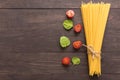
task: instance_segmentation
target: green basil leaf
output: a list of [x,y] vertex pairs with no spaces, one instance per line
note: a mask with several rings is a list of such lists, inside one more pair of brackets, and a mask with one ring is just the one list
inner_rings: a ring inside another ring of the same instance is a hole
[[70,39],[69,38],[65,36],[61,36],[60,39],[60,46],[64,48],[70,45]]
[[64,20],[63,25],[63,27],[67,30],[71,30],[69,29],[73,28],[73,21],[71,20]]
[[80,58],[76,57],[73,57],[72,60],[73,65],[79,65],[80,63]]

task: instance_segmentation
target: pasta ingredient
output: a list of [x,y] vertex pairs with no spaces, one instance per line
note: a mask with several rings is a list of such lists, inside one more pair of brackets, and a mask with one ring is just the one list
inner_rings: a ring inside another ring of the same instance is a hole
[[62,60],[62,64],[66,66],[70,65],[70,58],[68,57],[64,57]]
[[61,36],[60,39],[60,46],[63,48],[68,47],[70,44],[70,39],[69,38],[65,36]]
[[79,41],[74,41],[73,43],[73,47],[74,49],[78,49],[82,46],[82,42],[78,40]]
[[63,25],[63,27],[67,30],[71,30],[69,29],[73,28],[73,21],[68,19],[69,20],[64,20]]
[[78,24],[74,26],[74,30],[77,34],[78,33],[82,30],[82,26],[79,24]]
[[101,74],[101,51],[103,39],[106,25],[109,12],[110,7],[110,3],[106,3],[102,2],[98,3],[88,2],[90,3],[82,3],[81,7],[80,7],[82,14],[83,21],[84,25],[85,34],[86,38],[87,50],[88,55],[89,71],[89,75],[91,76],[96,75],[100,76]]
[[73,65],[79,65],[80,63],[80,58],[76,57],[73,57],[72,60]]
[[75,14],[76,13],[72,10],[68,10],[67,12],[66,10],[66,16],[69,18],[73,18]]

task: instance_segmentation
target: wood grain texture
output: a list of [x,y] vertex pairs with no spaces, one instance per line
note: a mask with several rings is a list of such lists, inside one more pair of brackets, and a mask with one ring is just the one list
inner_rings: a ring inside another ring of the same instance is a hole
[[[7,73],[9,74],[5,73],[7,74],[2,74],[0,75],[0,79],[4,80],[2,79],[7,80],[62,80],[60,79],[65,80],[67,79],[68,80],[75,80],[73,79],[78,80],[82,79],[87,80],[115,80],[113,79],[118,80],[119,80],[119,75],[115,74],[106,74],[101,77],[97,78],[98,77],[91,78],[93,79],[89,78],[89,77],[86,73],[85,75],[83,74],[79,74],[79,75],[75,73],[71,73],[67,72],[65,73],[61,74],[63,73],[59,74],[45,74],[47,75],[43,74],[11,74]],[[66,76],[64,75],[67,74]]]
[[[4,54],[0,54],[0,79],[5,80],[24,80],[39,80],[39,79],[43,80],[47,80],[51,79],[54,80],[58,80],[63,79],[63,80],[67,79],[71,80],[75,79],[78,80],[80,79],[89,80],[87,64],[87,59],[85,54],[83,53],[63,53],[65,54],[61,53],[2,53]],[[107,79],[114,80],[114,79],[118,80],[120,79],[119,74],[120,74],[119,69],[120,66],[115,64],[119,64],[119,57],[117,61],[117,56],[115,56],[111,57],[106,55],[103,57],[107,58],[102,60],[102,76],[99,78],[92,78],[92,80],[109,80]],[[68,57],[79,56],[81,59],[81,65],[77,66],[71,66],[67,68],[63,67],[60,62],[61,60],[64,56],[70,56]],[[104,53],[107,54],[109,53]]]
[[[41,79],[42,80],[50,80],[48,79],[56,80],[60,80],[60,79],[64,80],[66,79],[71,80],[75,79],[78,80],[82,79],[86,80],[90,79],[88,76],[88,67],[87,62],[86,49],[82,47],[79,51],[75,51],[71,46],[64,50],[59,47],[59,37],[63,35],[64,35],[68,36],[71,40],[71,42],[75,40],[82,40],[85,44],[85,40],[84,31],[83,31],[79,34],[78,35],[74,34],[73,30],[69,31],[69,32],[64,30],[62,25],[62,21],[66,19],[65,12],[68,9],[32,9],[28,10],[24,9],[1,9],[0,12],[0,43],[0,79],[7,80],[37,80]],[[102,70],[103,76],[98,79],[97,78],[91,79],[94,80],[107,80],[110,78],[112,79],[110,80],[114,80],[115,76],[117,76],[116,80],[120,79],[119,75],[120,73],[120,65],[118,65],[120,60],[120,53],[119,55],[120,49],[119,50],[120,44],[120,36],[119,38],[120,29],[118,25],[120,25],[119,19],[120,21],[119,13],[120,15],[120,9],[111,9],[108,21],[103,44],[102,65]],[[79,56],[81,59],[81,65],[77,66],[72,66],[72,64],[69,68],[65,68],[60,64],[61,59],[65,56],[70,56],[68,57]],[[74,9],[76,13],[75,18],[72,20],[76,23],[82,23],[81,16],[79,9]]]
[[[59,46],[59,40],[60,36],[64,35],[68,36],[71,40],[72,43],[75,40],[79,40],[83,41],[84,44],[85,42],[84,29],[80,34],[76,35],[73,30],[69,31],[64,30],[63,25],[62,27],[62,22],[66,19],[65,12],[68,9],[59,9],[61,10],[56,9],[52,9],[52,13],[51,14],[51,9],[46,9],[40,10],[36,9],[30,10],[10,10],[2,9],[0,13],[0,20],[1,24],[0,29],[0,52],[21,52],[25,53],[34,52],[56,52],[63,51],[72,52],[76,51],[71,46],[64,50],[62,50]],[[103,52],[108,52],[106,51],[113,52],[119,52],[120,43],[120,39],[119,35],[120,33],[120,29],[118,25],[120,25],[119,19],[120,21],[119,13],[120,15],[120,9],[111,9],[106,29],[105,36],[103,44]],[[74,9],[76,13],[76,15],[74,19],[75,24],[78,23],[82,23],[79,9]],[[86,49],[82,48],[78,51],[86,51],[84,50]]]
[[[0,73],[19,73],[30,74],[31,73],[38,74],[36,73],[41,74],[53,74],[53,73],[57,74],[61,73],[65,73],[66,71],[72,73],[72,72],[74,73],[78,73],[78,75],[81,74],[87,74],[88,72],[87,58],[85,53],[43,53],[39,52],[41,53],[6,53],[0,54]],[[119,67],[120,69],[120,65],[115,65],[118,64],[119,64],[119,57],[118,57],[114,55],[111,56],[113,57],[107,56],[109,53],[103,53],[105,54],[103,58],[102,59],[102,73],[105,74],[120,74]],[[77,66],[74,66],[72,65],[67,68],[63,67],[61,64],[61,59],[65,56],[70,56],[68,57],[79,56],[81,59],[81,65]],[[113,66],[114,64],[114,68],[110,68]],[[111,70],[108,70],[109,69]]]
[[[79,6],[81,4],[81,0],[26,0],[0,0],[0,80],[120,80],[120,53],[119,55],[120,49],[120,26],[119,28],[120,22],[120,0],[104,0],[102,1],[109,2],[113,5],[112,6],[108,20],[103,43],[102,52],[102,76],[98,78],[96,76],[92,78],[88,76],[88,67],[86,50],[83,46],[80,50],[76,51],[72,48],[72,44],[66,49],[61,49],[59,45],[59,40],[60,36],[65,35],[69,37],[71,41],[71,43],[75,40],[81,40],[84,44],[85,42],[84,28],[80,34],[75,34],[73,30],[69,31],[65,31],[62,25],[62,22],[66,19],[67,19],[65,15],[66,10],[70,9],[70,8],[74,10],[76,14],[73,20],[74,21],[74,25],[80,22],[83,26]],[[78,66],[73,66],[72,64],[68,67],[67,68],[61,65],[61,59],[65,56],[69,56],[71,59],[73,56],[77,56],[81,58],[81,64]],[[96,2],[99,0],[93,0]],[[84,0],[85,2],[89,0]]]
[[[71,0],[0,0],[0,8],[79,8],[82,1],[87,2],[91,0],[73,0],[75,1]],[[120,8],[120,4],[119,6],[120,2],[120,0],[101,0],[105,2],[110,2],[112,4],[112,8]],[[102,1],[100,0],[92,0],[95,2]]]

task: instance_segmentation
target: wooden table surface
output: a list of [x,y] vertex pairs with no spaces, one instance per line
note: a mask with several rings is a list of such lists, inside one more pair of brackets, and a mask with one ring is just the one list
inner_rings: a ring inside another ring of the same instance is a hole
[[[85,43],[85,39],[84,30],[79,34],[78,35],[74,34],[73,30],[69,31],[65,31],[63,28],[62,23],[66,18],[65,14],[66,10],[72,9],[74,10],[76,14],[73,20],[74,20],[75,25],[77,23],[81,23],[82,25],[81,13],[79,7],[81,3],[81,1],[90,1],[88,0],[0,0],[0,80],[120,80],[120,0],[103,0],[101,1],[109,2],[112,4],[108,20],[103,43],[102,52],[102,76],[98,78],[96,77],[90,78],[88,75],[88,67],[86,49],[84,48],[79,49],[81,50],[76,51],[73,49],[71,45],[66,49],[64,50],[60,48],[59,43],[59,37],[63,35],[64,35],[68,36],[71,40],[72,43],[75,40],[80,40],[84,42],[82,43]],[[81,63],[79,66],[75,66],[71,65],[70,66],[66,68],[61,65],[61,60],[64,56],[73,57],[73,56],[77,56],[81,58]],[[94,0],[96,2],[101,0]]]

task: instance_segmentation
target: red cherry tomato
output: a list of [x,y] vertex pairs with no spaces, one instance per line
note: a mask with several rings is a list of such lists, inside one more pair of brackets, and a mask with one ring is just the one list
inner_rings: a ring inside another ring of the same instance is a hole
[[66,13],[66,16],[69,18],[73,18],[75,14],[76,13],[72,10],[68,10]]
[[80,41],[74,41],[73,44],[73,48],[78,49],[82,46],[82,42]]
[[82,30],[82,26],[79,24],[78,24],[74,26],[74,30],[77,34],[78,33]]
[[68,66],[70,63],[70,58],[68,57],[64,57],[62,60],[62,64],[66,66]]

